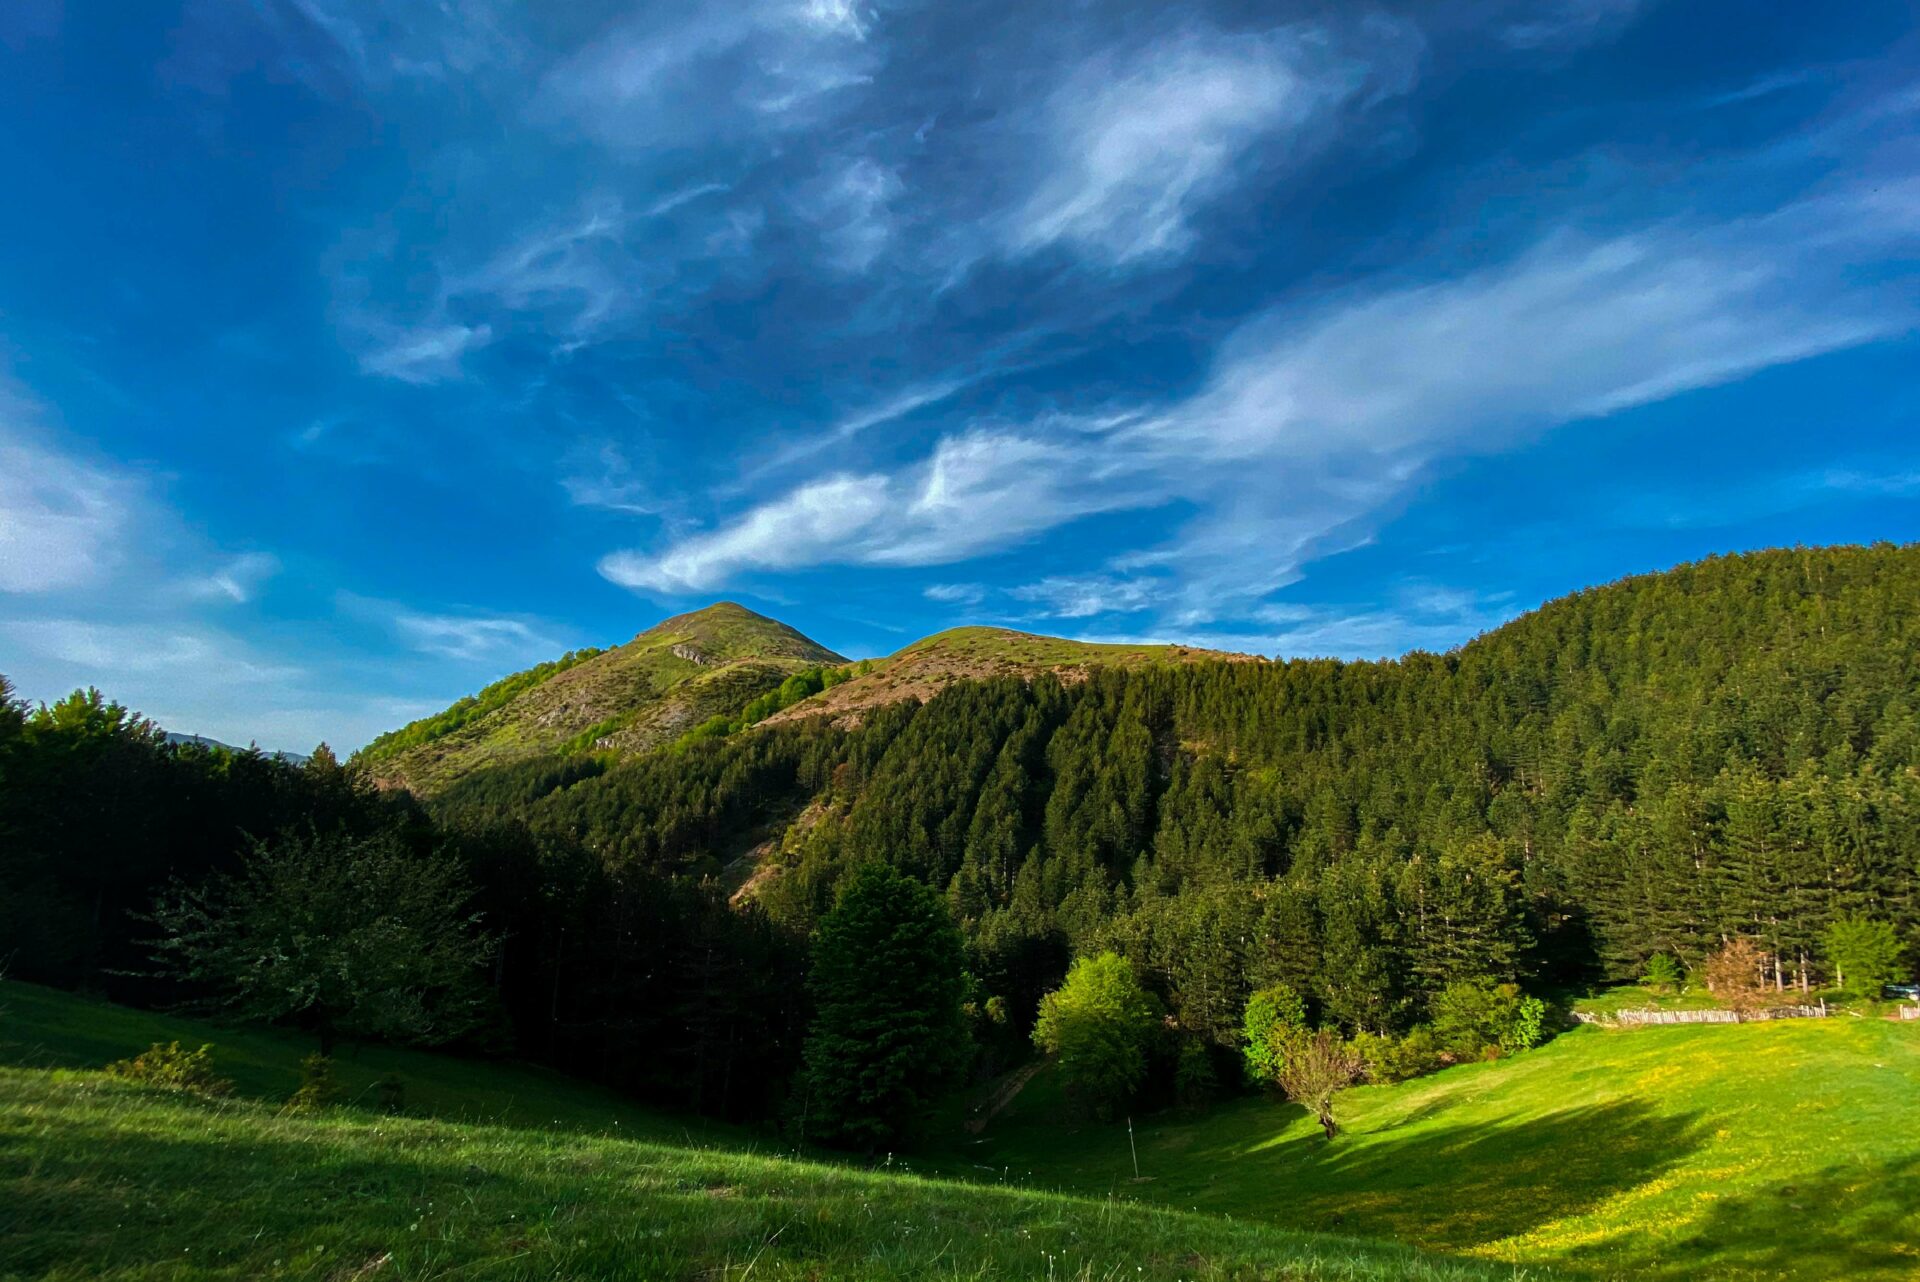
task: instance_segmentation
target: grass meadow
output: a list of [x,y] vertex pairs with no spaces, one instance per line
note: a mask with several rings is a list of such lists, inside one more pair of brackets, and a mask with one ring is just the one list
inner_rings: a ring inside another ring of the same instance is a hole
[[[371,1050],[342,1072],[353,1090],[392,1070],[407,1080],[409,1107],[440,1116],[391,1117],[352,1107],[299,1116],[280,1109],[307,1043],[275,1034],[214,1029],[122,1010],[17,984],[0,989],[0,1157],[0,1278],[69,1282],[278,1278],[336,1282],[404,1280],[769,1279],[1300,1279],[1453,1282],[1540,1277],[1541,1273],[1118,1200],[958,1181],[754,1151],[747,1136],[683,1131],[679,1124],[542,1072]],[[216,1067],[236,1078],[236,1096],[221,1101],[169,1094],[111,1081],[94,1069],[108,1060],[172,1038],[215,1041]]]
[[1753,1024],[1574,1030],[1519,1058],[1459,1067],[1399,1085],[1355,1088],[1339,1100],[1344,1135],[1328,1145],[1301,1108],[1255,1098],[1227,1102],[1196,1116],[1169,1114],[1134,1121],[1141,1180],[1135,1180],[1126,1127],[1068,1123],[1057,1082],[1043,1072],[981,1135],[956,1149],[955,1167],[1093,1195],[1107,1194],[1248,1222],[1390,1239],[1445,1253],[1546,1266],[1571,1274],[1672,1279],[1904,1279],[1920,1277],[1920,1023],[1841,1017]]

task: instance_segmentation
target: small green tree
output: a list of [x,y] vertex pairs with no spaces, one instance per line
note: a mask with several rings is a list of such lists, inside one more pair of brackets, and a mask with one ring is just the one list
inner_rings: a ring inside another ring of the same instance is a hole
[[1308,1036],[1306,1007],[1299,993],[1287,984],[1277,984],[1256,992],[1247,1000],[1242,1023],[1243,1054],[1247,1075],[1251,1081],[1264,1084],[1276,1083],[1289,1045]]
[[1514,984],[1495,984],[1482,980],[1450,984],[1435,998],[1431,1028],[1438,1043],[1449,1054],[1460,1060],[1481,1058],[1496,1048],[1503,1053],[1514,1054],[1538,1044],[1544,1035],[1546,1007],[1540,999],[1526,995]]
[[926,886],[876,861],[853,871],[815,933],[809,982],[816,1013],[808,1033],[794,1121],[802,1138],[873,1151],[909,1139],[931,1100],[963,1070],[969,1050],[964,1011],[963,943],[940,897]]
[[1665,993],[1677,990],[1683,979],[1681,968],[1675,958],[1669,954],[1663,952],[1655,954],[1648,959],[1641,983],[1647,988],[1657,993]]
[[316,1053],[308,1055],[302,1060],[300,1085],[284,1106],[291,1112],[316,1112],[339,1105],[345,1101],[346,1093],[334,1074],[334,1062],[330,1056]]
[[215,877],[200,888],[175,887],[163,896],[148,919],[161,930],[153,945],[159,972],[212,992],[211,1005],[237,1018],[300,1023],[317,1033],[322,1055],[329,1055],[340,1035],[428,1044],[447,1042],[479,1025],[489,1000],[480,975],[495,946],[465,906],[472,893],[457,864],[439,855],[417,856],[390,834],[361,839],[338,833],[289,837],[272,848],[257,842],[238,873]]
[[1075,961],[1061,987],[1043,998],[1032,1039],[1042,1051],[1057,1058],[1066,1091],[1077,1107],[1100,1120],[1109,1120],[1133,1098],[1146,1077],[1148,1050],[1164,1024],[1158,1001],[1141,987],[1130,964],[1116,953],[1108,952]]
[[1829,964],[1833,967],[1836,986],[1844,991],[1870,999],[1878,999],[1887,985],[1900,982],[1912,973],[1904,964],[1904,950],[1893,924],[1851,915],[1834,921],[1824,933],[1822,942]]

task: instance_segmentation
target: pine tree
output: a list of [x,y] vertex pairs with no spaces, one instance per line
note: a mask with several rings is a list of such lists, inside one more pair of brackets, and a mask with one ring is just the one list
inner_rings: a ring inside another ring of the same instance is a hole
[[911,1139],[929,1105],[965,1066],[968,1044],[963,1012],[962,943],[942,901],[928,887],[876,861],[852,872],[814,936],[809,988],[816,1012],[808,1031],[794,1122],[801,1139],[876,1151]]

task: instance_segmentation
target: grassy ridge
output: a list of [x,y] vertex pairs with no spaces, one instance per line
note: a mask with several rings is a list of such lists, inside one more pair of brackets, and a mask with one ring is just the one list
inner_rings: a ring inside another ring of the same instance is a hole
[[161,1036],[216,1040],[218,1065],[267,1098],[212,1102],[148,1092],[75,1069],[0,1067],[0,1277],[26,1279],[476,1279],[893,1279],[897,1278],[1248,1279],[1444,1282],[1539,1276],[1502,1267],[1439,1260],[1404,1248],[1289,1232],[1183,1212],[808,1161],[689,1141],[658,1116],[588,1133],[601,1093],[520,1070],[402,1055],[413,1099],[485,1111],[502,1104],[469,1074],[499,1073],[506,1102],[492,1123],[385,1117],[349,1108],[314,1117],[282,1114],[270,1100],[288,1084],[304,1043],[265,1032],[245,1034],[155,1019],[17,985],[0,985],[0,1060],[106,1060]]
[[362,749],[359,755],[370,763],[445,736],[497,709],[551,677],[603,653],[598,647],[569,651],[563,657],[505,677],[485,687],[475,695],[464,697],[442,712],[380,735]]
[[582,651],[501,680],[442,712],[380,737],[356,756],[381,780],[431,794],[472,772],[552,753],[635,752],[661,745],[715,714],[735,711],[800,671],[845,660],[787,626],[725,601],[654,625],[623,645],[600,651]]
[[1044,1073],[963,1154],[967,1163],[1090,1194],[1110,1193],[1280,1225],[1390,1238],[1438,1250],[1616,1276],[1668,1278],[1894,1279],[1920,1277],[1920,1251],[1912,1231],[1920,1197],[1920,1025],[1838,1017],[1832,1020],[1614,1030],[1581,1028],[1516,1059],[1463,1067],[1395,1086],[1359,1088],[1342,1097],[1343,1136],[1329,1146],[1297,1107],[1253,1100],[1225,1104],[1198,1118],[1163,1117],[1136,1123],[1142,1183],[1134,1183],[1125,1128],[1064,1124],[1057,1083]]
[[778,721],[821,715],[839,716],[909,699],[924,701],[955,681],[1009,676],[1032,677],[1052,671],[1070,681],[1095,666],[1128,666],[1220,660],[1256,662],[1256,657],[1168,644],[1134,644],[1086,642],[986,626],[966,626],[940,632],[909,645],[887,658],[863,666],[863,671],[844,682],[776,713],[767,720]]

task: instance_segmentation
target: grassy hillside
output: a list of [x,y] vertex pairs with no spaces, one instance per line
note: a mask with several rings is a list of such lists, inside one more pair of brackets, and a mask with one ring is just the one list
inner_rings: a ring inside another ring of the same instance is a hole
[[923,702],[954,682],[1004,676],[1031,676],[1050,671],[1069,681],[1095,667],[1224,660],[1262,662],[1257,656],[1239,655],[1178,645],[1135,645],[1092,643],[1032,634],[1002,628],[976,626],[951,629],[913,643],[873,666],[872,670],[784,711],[770,720],[779,721],[822,715],[845,717],[865,709],[910,699]]
[[1340,1100],[1345,1135],[1327,1145],[1301,1108],[1259,1100],[1235,1101],[1196,1118],[1135,1119],[1142,1182],[1133,1182],[1126,1127],[1065,1123],[1058,1083],[1044,1072],[963,1152],[967,1164],[1090,1195],[1113,1195],[1295,1228],[1390,1238],[1436,1250],[1600,1275],[1686,1279],[1892,1279],[1920,1277],[1920,1253],[1912,1229],[1920,1195],[1920,1025],[1842,1018],[1728,1026],[1681,1026],[1618,1031],[1582,1028],[1515,1059],[1457,1068],[1400,1085],[1354,1089]]
[[490,1114],[487,1122],[384,1116],[348,1107],[316,1116],[285,1115],[270,1100],[290,1083],[299,1041],[163,1021],[17,985],[0,985],[0,1060],[95,1061],[134,1050],[156,1036],[216,1039],[216,1058],[253,1097],[216,1102],[146,1091],[75,1069],[0,1067],[0,1276],[12,1279],[312,1279],[318,1282],[415,1279],[814,1278],[1302,1279],[1452,1282],[1515,1277],[1513,1270],[1436,1259],[1397,1247],[1307,1235],[1164,1209],[1118,1213],[1112,1201],[914,1177],[894,1167],[868,1170],[703,1145],[580,1087],[542,1075],[390,1053],[381,1060],[404,1065],[415,1097]]
[[381,781],[430,792],[471,771],[557,751],[640,750],[666,742],[713,715],[733,712],[799,670],[845,661],[791,628],[730,602],[660,622],[624,645],[603,651],[581,651],[504,679],[447,710],[376,739],[358,756]]

